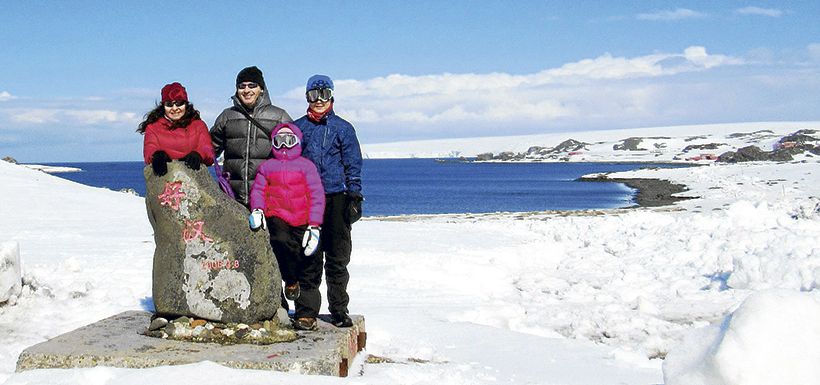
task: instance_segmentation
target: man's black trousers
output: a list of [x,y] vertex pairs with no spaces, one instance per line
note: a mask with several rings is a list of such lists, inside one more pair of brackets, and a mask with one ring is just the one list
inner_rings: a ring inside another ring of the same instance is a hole
[[296,317],[317,317],[321,304],[321,296],[318,289],[322,281],[323,261],[327,287],[327,296],[330,314],[348,314],[349,297],[347,291],[349,276],[347,265],[349,264],[352,246],[351,239],[351,225],[346,222],[344,213],[346,209],[347,201],[345,193],[326,194],[326,204],[320,238],[320,246],[312,257],[305,257],[306,263],[300,283],[301,295],[296,301]]

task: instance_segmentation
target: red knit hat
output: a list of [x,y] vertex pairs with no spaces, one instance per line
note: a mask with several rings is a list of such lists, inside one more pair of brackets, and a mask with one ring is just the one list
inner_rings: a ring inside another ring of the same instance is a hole
[[184,87],[178,82],[173,82],[175,83],[168,84],[163,87],[161,91],[162,102],[175,101],[188,101],[188,96],[186,91]]

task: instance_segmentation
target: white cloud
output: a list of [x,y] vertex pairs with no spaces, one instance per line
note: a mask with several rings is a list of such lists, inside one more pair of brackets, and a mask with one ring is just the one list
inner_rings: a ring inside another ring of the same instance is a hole
[[138,119],[137,114],[130,112],[122,112],[107,110],[83,110],[61,109],[28,108],[30,109],[15,108],[4,110],[10,121],[18,123],[35,124],[52,124],[59,123],[85,125],[93,125],[101,123],[134,123]]
[[738,14],[745,15],[752,15],[774,17],[778,17],[782,16],[784,12],[778,9],[764,8],[752,6],[736,9],[734,12]]
[[19,123],[41,124],[48,123],[55,123],[59,121],[58,116],[58,110],[36,109],[15,109],[7,111],[11,121]]
[[[817,120],[816,106],[820,101],[816,91],[820,85],[820,67],[805,65],[806,53],[801,53],[800,60],[778,60],[776,66],[727,55],[714,54],[700,46],[691,46],[679,52],[659,52],[641,56],[627,57],[606,54],[565,64],[528,74],[488,73],[450,73],[416,76],[397,74],[368,79],[336,79],[336,111],[354,124],[363,143],[372,143],[425,138],[466,137],[632,127],[758,120]],[[288,111],[305,111],[304,88],[297,86],[278,99]],[[805,49],[820,59],[820,44],[811,44]]]
[[121,112],[106,110],[78,110],[76,111],[65,111],[66,116],[78,123],[85,124],[111,123],[124,122],[133,122],[136,118],[136,114],[131,112]]
[[[477,96],[482,94],[513,91],[518,92],[536,87],[562,84],[567,85],[588,83],[593,81],[659,77],[687,72],[700,71],[720,66],[744,64],[742,59],[729,56],[708,54],[704,47],[692,46],[679,53],[660,53],[632,58],[616,57],[606,54],[593,59],[586,59],[536,73],[527,75],[514,75],[503,73],[477,74],[446,74],[415,76],[396,74],[361,81],[357,80],[337,80],[337,92],[342,89],[345,97],[364,98],[372,105],[374,100],[377,105],[380,100],[394,99],[430,105],[437,105],[453,98],[462,99],[470,95]],[[298,100],[303,98],[303,87],[291,89],[284,97]],[[411,101],[405,98],[420,98]]]
[[684,19],[699,18],[706,17],[707,14],[684,8],[678,8],[674,10],[663,10],[650,13],[642,13],[635,16],[639,20],[664,21],[680,20]]
[[[602,95],[617,99],[619,104],[612,107],[640,111],[646,110],[645,104],[652,102],[651,92],[645,89],[633,92],[608,84],[632,80],[640,82],[659,77],[667,77],[683,73],[704,71],[715,67],[743,64],[743,60],[731,56],[709,54],[704,47],[692,46],[679,53],[659,53],[631,58],[613,56],[608,54],[525,75],[514,75],[503,73],[475,74],[446,74],[414,76],[396,74],[365,80],[336,80],[337,95],[345,107],[345,113],[351,120],[361,123],[387,122],[421,126],[498,122],[517,120],[548,122],[556,120],[577,118],[594,113],[596,102],[610,103],[600,100]],[[297,101],[303,97],[303,88],[295,88],[286,94],[285,98]]]
[[2,91],[4,92],[0,92],[0,102],[5,101],[16,99],[16,97],[6,91]]

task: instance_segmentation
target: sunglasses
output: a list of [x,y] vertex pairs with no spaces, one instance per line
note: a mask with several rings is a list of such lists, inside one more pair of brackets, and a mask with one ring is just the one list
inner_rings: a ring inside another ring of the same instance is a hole
[[311,104],[320,100],[324,102],[329,101],[333,97],[332,93],[332,89],[328,88],[321,88],[317,89],[311,89],[306,92],[307,101]]
[[254,89],[260,86],[256,83],[251,82],[247,82],[245,83],[241,83],[237,85],[237,89],[246,89],[244,88]]
[[178,100],[175,101],[167,101],[163,103],[164,107],[168,108],[177,107],[181,107],[187,104],[188,103],[186,101]]
[[295,134],[291,133],[279,133],[273,137],[273,147],[279,149],[285,147],[290,148],[294,146],[298,143],[298,138]]

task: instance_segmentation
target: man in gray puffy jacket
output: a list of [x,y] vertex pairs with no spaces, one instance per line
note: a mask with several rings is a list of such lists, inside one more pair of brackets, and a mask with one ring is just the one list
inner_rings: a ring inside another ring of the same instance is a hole
[[285,110],[272,104],[266,88],[262,72],[256,66],[241,69],[236,79],[236,93],[232,96],[233,106],[225,109],[217,118],[210,131],[216,157],[224,152],[223,169],[230,174],[230,183],[238,202],[248,207],[249,193],[254,181],[258,166],[271,156],[271,133],[274,127],[281,123],[293,121]]

